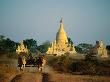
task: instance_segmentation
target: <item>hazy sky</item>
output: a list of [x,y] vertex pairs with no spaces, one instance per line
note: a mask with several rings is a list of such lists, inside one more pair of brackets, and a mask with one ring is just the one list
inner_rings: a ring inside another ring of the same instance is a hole
[[63,17],[64,21],[65,29],[69,37],[72,38],[73,42],[76,44],[78,44],[84,42],[91,43],[95,43],[96,40],[103,40],[105,44],[110,44],[110,0],[0,0],[0,35],[4,35],[15,41],[20,41],[29,38],[33,38],[39,42],[37,43],[41,43],[46,41],[47,40],[52,41],[55,39],[57,31],[58,31],[61,17]]

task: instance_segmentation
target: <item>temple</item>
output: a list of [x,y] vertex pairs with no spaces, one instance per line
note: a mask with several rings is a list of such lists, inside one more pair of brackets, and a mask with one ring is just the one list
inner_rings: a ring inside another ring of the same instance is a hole
[[107,58],[108,57],[107,52],[107,50],[104,46],[103,42],[101,41],[96,41],[96,44],[93,49],[93,53],[95,54],[99,57],[103,58]]
[[55,41],[51,43],[51,47],[49,47],[46,53],[49,54],[61,55],[67,53],[73,54],[76,53],[74,46],[68,42],[67,34],[66,33],[64,29],[64,26],[62,18],[60,22],[60,27],[56,35],[56,40]]
[[28,53],[30,51],[27,49],[27,45],[25,48],[23,41],[19,43],[21,44],[19,45],[18,46],[16,50],[17,55],[18,54],[23,53]]

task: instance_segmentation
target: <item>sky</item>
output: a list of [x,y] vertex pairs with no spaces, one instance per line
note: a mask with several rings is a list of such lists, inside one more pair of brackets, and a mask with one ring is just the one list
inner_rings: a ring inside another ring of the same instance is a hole
[[40,44],[48,40],[50,41],[54,41],[56,36],[56,34],[59,28],[61,16],[63,19],[64,23],[64,27],[67,34],[73,41],[75,45],[76,45],[80,43],[93,43],[93,45],[96,41],[97,40],[102,40],[106,45],[110,45],[110,0],[0,0],[0,35],[3,35],[13,40],[18,42],[23,40],[25,39],[29,39],[33,38],[33,39],[37,40],[38,44]]

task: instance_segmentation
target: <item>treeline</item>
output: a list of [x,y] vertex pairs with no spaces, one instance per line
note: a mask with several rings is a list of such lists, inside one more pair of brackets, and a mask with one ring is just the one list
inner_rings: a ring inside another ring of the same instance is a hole
[[0,52],[1,54],[9,52],[13,52],[17,50],[16,49],[19,43],[13,41],[9,38],[4,37],[6,36],[0,35]]
[[[6,38],[5,36],[1,35],[0,36],[0,54],[11,53],[15,53],[17,48],[20,43],[18,42],[16,42],[10,39],[11,38]],[[35,50],[39,50],[41,53],[45,53],[50,45],[50,42],[48,41],[45,42],[40,45],[38,45],[36,40],[32,39],[26,39],[24,40],[23,41],[24,45],[28,47],[26,48],[28,48],[30,53],[34,53],[37,51]]]
[[[27,47],[31,53],[35,53],[36,51],[37,50],[41,52],[41,53],[45,53],[48,49],[48,47],[52,46],[51,45],[50,41],[46,41],[40,45],[38,45],[37,41],[33,39],[27,39],[23,40],[25,46],[27,46]],[[17,47],[20,43],[18,42],[16,42],[10,39],[11,38],[6,38],[5,36],[1,35],[0,36],[0,51],[1,55],[3,53],[11,52],[15,52]],[[75,47],[76,51],[79,53],[83,54],[87,54],[90,49],[94,47],[93,46],[92,44],[85,43],[81,43],[76,46]],[[71,43],[71,46],[74,45],[74,44],[70,37],[68,37],[68,41],[70,45]],[[110,45],[107,45],[106,47],[108,50],[109,52],[110,50]]]

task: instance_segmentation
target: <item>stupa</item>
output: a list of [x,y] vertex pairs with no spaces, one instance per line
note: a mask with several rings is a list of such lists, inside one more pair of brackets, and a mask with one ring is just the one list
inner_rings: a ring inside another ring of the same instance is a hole
[[108,57],[107,52],[107,50],[104,46],[103,42],[101,41],[96,41],[96,43],[93,49],[93,53],[94,53],[99,57],[103,58],[107,58]]
[[29,51],[27,48],[27,46],[24,46],[23,40],[21,43],[20,41],[20,46],[19,44],[16,50],[17,55],[18,54],[23,53],[28,53]]
[[64,25],[63,20],[62,18],[60,22],[60,27],[56,35],[56,37],[55,42],[54,40],[51,44],[51,47],[49,47],[46,53],[49,54],[54,54],[58,56],[63,54],[68,53],[72,54],[76,53],[74,46],[75,45],[71,45],[68,41],[67,35],[64,29]]

